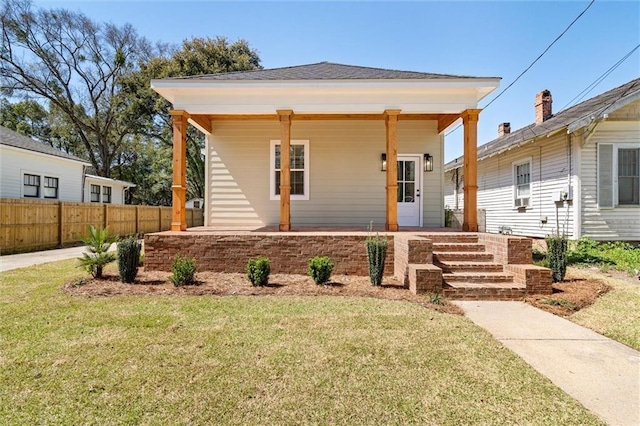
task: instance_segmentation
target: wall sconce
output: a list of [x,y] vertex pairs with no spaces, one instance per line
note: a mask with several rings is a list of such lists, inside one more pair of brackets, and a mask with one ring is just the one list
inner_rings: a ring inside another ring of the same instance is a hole
[[434,164],[433,158],[434,157],[427,153],[425,153],[424,156],[424,170],[425,172],[429,172],[433,171]]
[[381,171],[383,171],[383,172],[387,170],[387,166],[386,153],[382,153],[381,156]]

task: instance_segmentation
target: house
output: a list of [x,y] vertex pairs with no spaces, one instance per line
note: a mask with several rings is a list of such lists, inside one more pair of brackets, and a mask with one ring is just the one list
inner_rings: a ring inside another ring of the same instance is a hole
[[85,174],[85,168],[91,165],[87,161],[44,144],[4,127],[0,126],[0,198],[19,198],[66,201],[71,202],[95,202],[123,204],[125,200],[124,191],[136,185],[127,182]]
[[202,198],[195,198],[188,200],[186,203],[186,208],[194,208],[199,209],[203,207],[204,205],[204,199]]
[[[500,232],[532,237],[542,237],[555,233],[565,233],[571,240],[586,237],[596,240],[640,241],[640,78],[554,114],[552,110],[552,94],[547,90],[538,93],[535,100],[535,122],[516,131],[511,131],[509,123],[501,123],[498,129],[498,138],[479,147],[477,152],[478,168],[477,207],[485,210],[487,232]],[[464,208],[462,156],[445,165],[445,205],[451,209]]]
[[[317,225],[332,226],[356,225],[364,229],[371,221],[395,232],[401,227],[442,227],[444,223],[443,186],[444,131],[460,118],[463,123],[470,168],[474,166],[479,101],[499,86],[499,78],[450,75],[372,68],[323,62],[314,64],[263,70],[152,80],[152,88],[172,104],[174,143],[173,196],[173,230],[185,230],[185,135],[187,123],[193,124],[206,135],[206,165],[205,226],[277,226],[282,232],[297,226]],[[476,209],[470,207],[465,218],[465,230],[477,230]],[[473,197],[475,184],[471,172],[467,187]]]

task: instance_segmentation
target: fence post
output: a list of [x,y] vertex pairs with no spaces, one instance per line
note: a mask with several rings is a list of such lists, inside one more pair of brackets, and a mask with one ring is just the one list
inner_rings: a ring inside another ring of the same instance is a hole
[[63,220],[64,214],[64,202],[60,201],[58,203],[58,243],[59,247],[63,247],[64,239],[64,218]]

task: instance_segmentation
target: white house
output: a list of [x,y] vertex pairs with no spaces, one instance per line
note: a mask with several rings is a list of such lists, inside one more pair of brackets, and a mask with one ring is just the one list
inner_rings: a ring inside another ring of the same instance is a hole
[[73,202],[97,202],[119,204],[125,203],[124,191],[136,186],[132,183],[85,174],[85,168],[91,164],[85,160],[61,151],[4,127],[0,126],[0,198],[19,198],[66,201]]
[[[205,226],[249,225],[253,226],[272,225],[284,232],[297,225],[358,225],[364,228],[372,221],[393,232],[400,227],[440,227],[444,225],[443,184],[444,131],[461,118],[467,137],[466,149],[475,150],[479,101],[499,85],[499,78],[459,76],[363,67],[323,62],[314,64],[253,71],[152,80],[152,88],[173,104],[174,139],[173,230],[185,230],[186,182],[184,178],[184,139],[188,120],[206,134],[206,165]],[[467,230],[478,230],[475,209],[470,209],[465,224]]]
[[[553,115],[551,93],[545,90],[536,96],[535,106],[536,122],[511,133],[509,123],[501,123],[497,139],[478,147],[478,184],[477,207],[485,210],[487,232],[500,232],[533,237],[543,237],[556,232],[565,233],[574,240],[584,236],[597,240],[617,240],[640,241],[640,79],[636,79]],[[445,206],[455,210],[464,206],[462,157],[445,164]]]

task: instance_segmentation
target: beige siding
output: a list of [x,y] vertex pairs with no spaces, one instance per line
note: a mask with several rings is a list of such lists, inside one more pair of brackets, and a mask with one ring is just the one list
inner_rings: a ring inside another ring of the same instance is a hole
[[640,100],[609,115],[609,120],[598,124],[584,146],[581,153],[582,225],[582,234],[596,240],[623,240],[636,241],[640,240],[640,206],[622,206],[611,209],[599,209],[597,194],[597,143],[627,144],[640,144],[640,121],[628,121],[632,118],[640,120]]
[[[361,225],[365,228],[371,221],[379,225],[385,223],[385,173],[380,171],[380,154],[385,151],[385,127],[383,121],[295,121],[295,117],[291,129],[291,139],[309,140],[310,164],[310,200],[291,200],[291,220],[293,225]],[[269,199],[269,158],[270,140],[279,139],[279,123],[267,121],[223,121],[215,123],[213,135],[208,138],[208,176],[207,225],[274,225],[279,223],[279,201]],[[414,154],[431,153],[435,160],[434,172],[424,173],[423,201],[424,213],[424,226],[441,226],[444,221],[442,164],[443,152],[442,138],[438,135],[435,122],[400,121],[398,131],[398,153]]]

